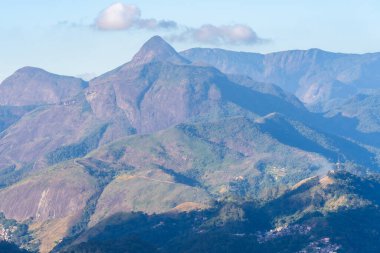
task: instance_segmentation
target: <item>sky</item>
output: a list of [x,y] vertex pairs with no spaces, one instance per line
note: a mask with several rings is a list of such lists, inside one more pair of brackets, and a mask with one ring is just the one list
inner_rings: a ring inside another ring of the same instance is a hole
[[102,74],[130,60],[146,40],[155,35],[160,35],[167,40],[179,51],[194,47],[216,47],[239,51],[266,53],[284,50],[318,48],[334,52],[357,53],[380,52],[380,1],[376,0],[201,0],[142,0],[138,1],[96,0],[0,0],[0,82],[20,68],[26,66],[38,67],[57,74],[79,76],[87,78]]

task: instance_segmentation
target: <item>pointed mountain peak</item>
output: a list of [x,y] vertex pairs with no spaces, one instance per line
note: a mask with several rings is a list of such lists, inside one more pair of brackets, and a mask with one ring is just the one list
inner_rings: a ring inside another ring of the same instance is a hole
[[150,39],[144,44],[136,55],[132,58],[132,63],[140,65],[145,64],[151,62],[166,61],[171,62],[177,64],[186,64],[190,62],[178,54],[174,48],[163,39],[159,36],[155,36]]
[[144,43],[143,47],[147,47],[154,46],[158,45],[163,47],[167,47],[174,51],[175,51],[168,42],[167,42],[161,37],[157,35],[154,36],[149,39],[149,40]]

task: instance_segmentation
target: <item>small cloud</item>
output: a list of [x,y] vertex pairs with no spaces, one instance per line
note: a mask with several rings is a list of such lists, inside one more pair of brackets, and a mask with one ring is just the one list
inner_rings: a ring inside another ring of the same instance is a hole
[[154,30],[159,28],[164,29],[176,29],[178,26],[176,22],[172,21],[161,20],[159,21],[155,19],[141,19],[136,22],[136,27],[143,29]]
[[170,20],[159,20],[152,18],[144,19],[141,14],[141,10],[135,5],[118,2],[118,3],[113,4],[102,11],[95,20],[95,27],[101,31],[124,30],[134,29],[149,30],[156,30],[160,29],[165,30],[170,30],[173,32],[165,37],[172,41],[191,41],[203,44],[218,45],[251,45],[266,42],[267,40],[260,38],[253,29],[249,26],[241,24],[216,26],[211,24],[204,24],[198,28],[188,27],[183,25],[179,28],[177,22]]
[[59,21],[56,25],[56,27],[61,28],[76,28],[87,27],[87,25],[84,25],[83,22],[73,22],[65,20],[61,20],[63,21]]
[[260,43],[266,41],[259,37],[252,28],[246,25],[237,24],[235,25],[231,25],[215,26],[210,24],[206,24],[198,28],[188,28],[183,32],[179,34],[170,36],[169,40],[176,41],[193,41],[205,44],[219,45],[223,44],[236,45],[248,45]]
[[160,29],[170,29],[177,28],[177,23],[173,21],[150,19],[141,19],[141,10],[135,5],[126,4],[122,3],[115,3],[110,6],[101,12],[95,21],[95,26],[100,30],[108,31],[109,30],[127,30],[132,28],[141,29],[153,30]]
[[166,20],[162,20],[158,22],[158,26],[162,28],[170,29],[174,29],[178,28],[178,24],[174,21]]

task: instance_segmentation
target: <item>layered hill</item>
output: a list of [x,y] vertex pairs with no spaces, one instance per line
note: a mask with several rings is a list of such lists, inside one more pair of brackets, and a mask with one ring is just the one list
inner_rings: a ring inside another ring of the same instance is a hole
[[221,202],[215,205],[212,209],[182,213],[172,212],[159,215],[149,215],[142,213],[118,213],[100,223],[86,232],[63,252],[121,252],[126,251],[139,252],[280,252],[375,252],[380,249],[376,242],[380,227],[375,221],[379,219],[380,211],[378,207],[379,197],[376,193],[379,189],[379,178],[361,178],[345,172],[333,172],[324,177],[314,177],[301,181],[279,197],[264,204],[252,202],[241,203]]
[[[7,224],[7,239],[32,251],[48,252],[52,250],[59,252],[70,247],[76,252],[109,252],[109,244],[119,245],[122,250],[149,251],[164,247],[190,247],[190,241],[179,246],[180,238],[188,234],[195,241],[202,240],[203,228],[211,230],[204,235],[220,238],[230,214],[238,221],[226,238],[239,238],[247,231],[234,230],[246,212],[271,216],[255,230],[248,232],[253,234],[271,229],[280,218],[287,224],[299,221],[297,215],[313,210],[321,211],[329,201],[334,206],[351,201],[347,195],[336,200],[331,191],[325,193],[324,184],[331,179],[301,181],[307,178],[318,176],[323,177],[330,171],[339,168],[364,177],[379,171],[380,139],[376,117],[371,117],[376,111],[376,94],[369,91],[376,88],[376,75],[352,73],[346,62],[349,56],[355,64],[376,64],[376,55],[365,56],[332,54],[318,50],[289,52],[270,56],[201,49],[194,49],[180,54],[162,38],[155,36],[144,44],[131,61],[88,82],[77,78],[55,75],[39,69],[29,67],[18,70],[0,85],[0,212],[5,215],[0,224]],[[332,79],[347,80],[344,89],[366,92],[367,96],[358,95],[351,100],[328,97],[330,111],[323,114],[310,112],[303,104],[299,91],[310,86],[309,80],[319,77],[317,84],[328,88]],[[130,237],[128,233],[137,234],[135,226],[142,226],[144,230],[164,216],[162,227],[167,233],[160,242]],[[102,232],[114,219],[128,220],[128,229],[116,232],[126,237],[116,242]],[[283,199],[305,187],[312,181],[307,194],[293,204]],[[243,202],[266,203],[260,209],[245,209]],[[243,247],[257,246],[259,250],[274,249],[256,240],[254,245],[247,244]],[[88,249],[87,240],[93,241],[95,237],[105,242]],[[173,222],[184,225],[173,234],[171,215],[178,216]],[[290,210],[288,214],[273,213],[280,205]],[[205,245],[196,243],[191,252],[201,249],[211,252]],[[355,200],[350,208],[369,208]],[[310,243],[322,243],[308,238],[303,245],[306,251]],[[208,220],[206,225],[195,222],[193,218]],[[367,200],[374,197],[367,192],[361,197]],[[189,233],[189,226],[193,226],[197,235]],[[342,241],[329,244],[344,247]],[[250,225],[257,220],[247,216]],[[125,248],[124,239],[128,242],[131,248]],[[363,185],[374,183],[365,179]],[[347,178],[342,185],[351,183]],[[17,228],[8,230],[9,224]],[[230,203],[225,208],[220,203]],[[237,245],[235,239],[230,244]],[[164,240],[175,238],[170,242]]]
[[[7,217],[22,221],[31,219],[31,232],[41,240],[41,250],[45,251],[55,245],[54,242],[66,236],[74,239],[85,227],[92,227],[103,220],[117,213],[139,211],[149,214],[170,212],[176,210],[190,211],[199,209],[203,210],[213,206],[215,201],[226,199],[233,201],[250,200],[266,200],[275,198],[285,190],[302,179],[315,175],[323,175],[335,167],[333,160],[340,155],[347,157],[351,162],[344,165],[346,169],[363,171],[369,161],[373,160],[373,154],[358,145],[339,138],[321,134],[297,122],[291,121],[278,114],[271,114],[263,118],[251,119],[243,117],[235,117],[207,123],[181,124],[173,128],[148,135],[141,135],[126,137],[99,148],[82,158],[44,169],[40,172],[0,191],[1,202],[0,207]],[[53,237],[48,237],[44,231],[57,228]]]
[[237,52],[229,51],[218,49],[208,49],[196,48],[181,52],[181,55],[192,61],[214,66],[225,73],[249,76],[258,81],[273,83],[294,94],[310,108],[319,111],[326,111],[331,103],[338,103],[354,94],[359,90],[372,89],[378,89],[380,81],[380,77],[376,72],[380,65],[380,54],[377,53],[360,55],[356,54],[347,54],[327,52],[318,49],[302,50],[296,50],[264,54]]

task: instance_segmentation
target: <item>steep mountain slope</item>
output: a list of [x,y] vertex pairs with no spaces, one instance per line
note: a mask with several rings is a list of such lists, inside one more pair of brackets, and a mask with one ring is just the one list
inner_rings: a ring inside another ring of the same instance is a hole
[[[3,169],[8,168],[13,168],[15,172],[22,173],[22,170],[27,170],[40,168],[53,163],[59,162],[60,159],[53,158],[50,154],[56,150],[61,149],[70,144],[84,142],[93,136],[92,149],[97,147],[99,141],[95,138],[100,138],[104,131],[105,125],[94,117],[91,112],[87,108],[86,103],[83,99],[77,98],[66,104],[43,106],[37,108],[25,115],[15,123],[2,132],[0,136],[0,148],[1,166]],[[96,137],[97,134],[101,136]]]
[[[214,68],[194,66],[177,54],[173,48],[159,37],[154,37],[146,43],[130,62],[91,81],[89,88],[84,88],[87,84],[79,79],[54,75],[39,69],[23,68],[0,85],[9,106],[3,108],[5,115],[3,131],[0,136],[0,155],[3,172],[2,185],[7,185],[20,179],[29,171],[44,167],[62,161],[83,156],[96,147],[130,134],[152,132],[169,127],[182,122],[215,119],[226,116],[241,115],[263,115],[273,112],[279,112],[294,117],[307,113],[302,104],[294,97],[273,86],[268,86],[244,79],[244,85],[240,85],[232,81]],[[15,107],[22,104],[37,104],[33,106]],[[35,89],[37,93],[29,92]]]
[[[28,67],[18,71],[0,85],[5,106],[2,107],[3,114],[0,155],[3,174],[2,185],[7,185],[18,180],[31,169],[41,168],[47,165],[69,159],[82,156],[98,146],[124,136],[140,132],[150,132],[168,127],[181,122],[196,119],[218,118],[224,116],[255,113],[261,115],[278,110],[286,114],[294,114],[305,109],[297,100],[274,89],[262,93],[263,85],[248,88],[235,84],[222,74],[214,69],[187,65],[189,62],[177,54],[174,49],[159,37],[154,37],[145,44],[131,62],[92,81],[90,87],[86,88],[87,84],[79,79],[51,74],[42,70]],[[239,102],[241,94],[246,96]]]
[[[0,187],[4,187],[20,180],[31,172],[47,166],[60,160],[52,161],[50,154],[58,149],[69,145],[83,142],[100,131],[101,136],[106,123],[96,119],[93,115],[83,94],[88,84],[80,79],[52,74],[40,69],[30,67],[26,67],[17,71],[0,85],[0,100],[1,108],[0,127],[1,131],[0,138]],[[99,140],[95,140],[90,150],[97,147]]]
[[[348,65],[336,55],[314,50],[284,56],[236,55],[238,62],[241,56],[248,61],[241,71],[227,75],[213,67],[192,62],[179,54],[160,37],[155,36],[146,43],[131,61],[86,83],[79,79],[55,75],[33,68],[25,68],[18,71],[0,85],[0,210],[7,219],[12,219],[29,233],[26,241],[16,243],[46,253],[55,247],[59,250],[76,242],[83,242],[92,237],[87,231],[100,232],[117,213],[141,212],[133,222],[166,217],[167,213],[178,215],[178,224],[183,224],[187,232],[174,239],[167,246],[189,248],[191,252],[208,245],[191,244],[191,240],[204,239],[197,224],[203,220],[203,213],[212,215],[211,224],[227,224],[230,219],[242,221],[242,206],[218,208],[220,200],[235,203],[247,201],[270,202],[264,212],[272,220],[254,225],[261,227],[249,233],[270,229],[275,218],[283,217],[287,222],[300,212],[313,209],[318,203],[308,204],[316,199],[327,202],[334,198],[330,195],[308,195],[300,199],[307,199],[305,205],[296,201],[297,210],[279,196],[288,191],[295,193],[309,183],[319,192],[321,185],[313,180],[300,183],[301,187],[292,185],[308,177],[322,175],[337,167],[362,175],[379,171],[380,134],[376,129],[376,117],[368,124],[364,111],[377,110],[371,106],[373,93],[362,104],[359,98],[349,103],[352,108],[330,100],[333,109],[326,115],[309,112],[294,95],[267,81],[279,81],[292,91],[293,83],[286,81],[289,76],[295,80],[305,80],[304,73],[312,79],[322,72],[320,80],[330,80],[330,72],[325,73],[321,64],[337,64],[336,73],[343,73]],[[130,250],[155,250],[157,243],[128,237],[115,242],[115,246],[125,247],[124,239],[130,243]],[[244,71],[251,71],[250,61],[269,63],[249,77]],[[283,204],[289,207],[290,213],[271,214]],[[194,226],[197,236],[187,231],[195,216],[198,220]],[[218,237],[223,231],[217,228],[204,235]],[[353,81],[348,81],[344,86],[362,89]],[[179,246],[180,239],[190,233],[189,241]],[[233,224],[233,234],[227,237],[240,237]],[[353,117],[363,117],[360,126]],[[336,201],[332,205],[347,201],[345,197]],[[100,247],[110,247],[105,241]],[[231,54],[227,53],[226,67]],[[230,245],[237,245],[235,238]],[[371,82],[366,88],[374,88]]]
[[276,93],[272,95],[268,89],[265,95],[254,88],[261,88],[257,85],[244,86],[233,82],[214,68],[191,65],[175,52],[173,48],[160,38],[154,37],[146,43],[130,62],[91,81],[87,94],[87,98],[91,105],[94,112],[99,118],[106,119],[113,116],[113,113],[123,113],[128,120],[138,133],[148,133],[166,128],[185,121],[203,118],[213,118],[248,113],[263,115],[275,111],[288,114],[296,114],[305,109],[299,101],[287,94]]
[[331,53],[317,49],[312,49],[304,51],[297,50],[274,53],[264,55],[252,53],[235,52],[217,49],[205,49],[197,48],[182,52],[181,55],[194,62],[198,62],[208,64],[217,68],[223,72],[230,74],[247,75],[258,81],[274,83],[286,90],[296,94],[308,107],[319,111],[325,110],[331,102],[336,103],[356,93],[358,89],[378,89],[380,81],[380,75],[376,74],[376,69],[380,68],[380,54],[363,54],[363,55]]

